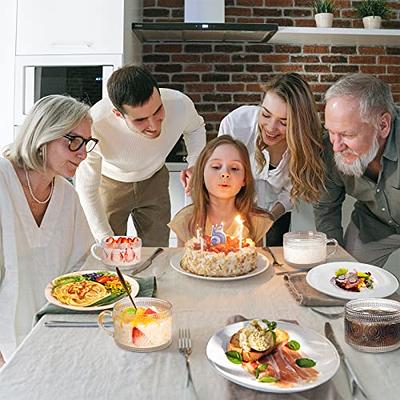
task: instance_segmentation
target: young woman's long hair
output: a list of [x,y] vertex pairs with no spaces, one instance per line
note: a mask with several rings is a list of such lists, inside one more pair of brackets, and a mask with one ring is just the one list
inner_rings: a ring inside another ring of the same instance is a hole
[[[288,169],[292,185],[291,198],[294,202],[301,199],[307,202],[313,202],[317,201],[324,183],[324,165],[322,159],[322,127],[313,95],[308,84],[298,73],[288,73],[276,77],[262,87],[266,94],[271,91],[281,98],[287,105],[287,118],[286,139],[289,152],[289,162]],[[258,169],[263,170],[266,161],[261,151],[268,147],[263,141],[259,132],[256,145],[256,160]]]
[[216,148],[222,145],[230,145],[234,147],[238,150],[244,168],[245,176],[245,184],[236,196],[235,201],[235,205],[243,220],[245,225],[249,230],[251,237],[253,233],[253,228],[250,218],[250,213],[255,212],[254,204],[255,198],[255,188],[254,181],[251,170],[251,166],[248,152],[246,147],[241,141],[233,139],[230,135],[222,135],[208,142],[202,151],[197,160],[190,183],[190,187],[194,210],[191,218],[189,222],[189,229],[192,235],[195,235],[197,227],[201,227],[204,231],[206,225],[207,213],[210,202],[209,194],[204,181],[204,172],[206,164]]

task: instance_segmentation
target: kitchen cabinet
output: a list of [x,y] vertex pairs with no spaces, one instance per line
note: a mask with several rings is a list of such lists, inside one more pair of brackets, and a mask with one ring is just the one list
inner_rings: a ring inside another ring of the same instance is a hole
[[128,31],[131,36],[130,25],[135,16],[132,3],[138,4],[138,2],[126,0],[71,0],[65,1],[43,0],[18,0],[16,55],[84,54],[122,54],[124,50],[124,36]]

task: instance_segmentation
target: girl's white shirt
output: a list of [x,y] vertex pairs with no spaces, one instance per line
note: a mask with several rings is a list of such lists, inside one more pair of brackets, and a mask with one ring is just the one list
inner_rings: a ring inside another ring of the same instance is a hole
[[286,212],[292,210],[292,204],[290,198],[290,193],[292,186],[290,179],[288,170],[289,152],[286,150],[281,160],[275,169],[269,169],[270,161],[270,155],[267,148],[262,151],[266,161],[264,168],[258,172],[255,156],[256,144],[258,133],[258,118],[260,111],[260,106],[242,106],[234,110],[224,117],[220,124],[218,136],[223,135],[229,135],[243,142],[246,146],[249,152],[252,171],[255,181],[257,196],[257,206],[270,211],[277,202],[281,203],[284,207]]
[[40,227],[36,223],[29,206],[19,179],[10,161],[0,157],[0,313],[1,317],[0,334],[0,350],[6,361],[31,329],[34,315],[46,302],[44,291],[47,284],[57,276],[79,269],[89,253],[90,246],[94,241],[77,195],[72,185],[65,179],[59,176],[55,177],[54,190]]

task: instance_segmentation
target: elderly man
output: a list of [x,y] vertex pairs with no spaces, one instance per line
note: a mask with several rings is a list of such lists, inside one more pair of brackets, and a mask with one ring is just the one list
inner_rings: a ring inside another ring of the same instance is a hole
[[[334,84],[326,93],[325,125],[330,137],[325,143],[326,181],[326,188],[314,209],[317,229],[338,240],[354,257],[360,261],[383,266],[391,253],[400,247],[400,125],[399,112],[396,108],[388,85],[372,76],[363,74],[354,74],[345,77]],[[355,197],[356,201],[349,225],[344,236],[341,220],[343,203],[346,194]]]
[[[191,167],[205,144],[205,128],[203,118],[196,112],[193,102],[185,95],[175,90],[159,88],[155,79],[147,70],[139,66],[127,65],[115,71],[108,80],[107,88],[110,99],[104,98],[92,107],[91,114],[93,119],[92,136],[99,140],[99,145],[81,165],[77,173],[76,188],[93,234],[98,241],[106,236],[126,234],[129,215],[131,215],[138,234],[142,239],[144,246],[168,246],[169,232],[167,225],[170,219],[169,174],[165,165],[166,157],[183,134],[188,153],[187,161]],[[186,181],[192,171],[190,166],[184,173],[182,180]]]

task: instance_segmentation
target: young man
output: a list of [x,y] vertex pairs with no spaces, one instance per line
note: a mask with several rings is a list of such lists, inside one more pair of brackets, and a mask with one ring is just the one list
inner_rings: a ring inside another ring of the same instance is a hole
[[[325,141],[326,181],[326,191],[322,193],[320,200],[314,207],[317,230],[324,232],[330,237],[335,238],[359,261],[383,266],[390,254],[400,247],[400,124],[399,113],[396,108],[388,85],[370,75],[354,74],[343,78],[334,84],[326,93],[325,124],[330,139]],[[346,193],[357,200],[353,211],[350,223],[344,236],[341,222],[342,206]]]
[[154,77],[143,67],[128,65],[115,71],[111,76],[107,85],[109,97],[101,100],[92,107],[93,129],[92,135],[100,141],[96,150],[88,154],[88,158],[78,169],[76,187],[83,207],[95,238],[99,240],[109,235],[126,235],[128,217],[131,215],[138,234],[142,239],[144,246],[168,246],[169,232],[167,225],[170,219],[169,176],[165,163],[166,157],[183,134],[188,153],[187,160],[190,168],[183,172],[182,180],[187,180],[191,174],[191,167],[205,144],[205,134],[204,119],[196,112],[193,102],[185,95],[172,89],[160,89]]

